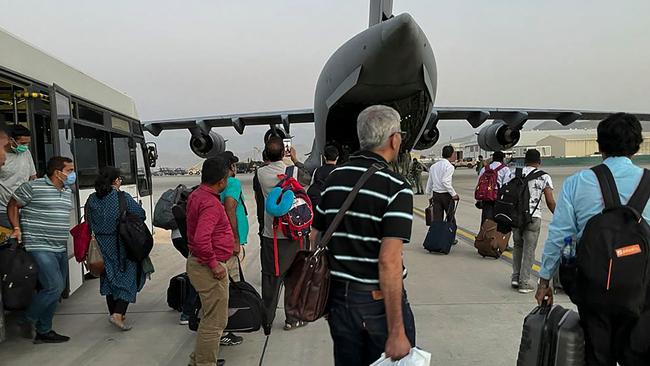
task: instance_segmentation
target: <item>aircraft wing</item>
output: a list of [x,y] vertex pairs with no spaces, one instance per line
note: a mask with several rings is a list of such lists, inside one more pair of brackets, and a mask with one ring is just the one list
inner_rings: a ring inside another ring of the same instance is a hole
[[[549,109],[505,108],[493,108],[489,107],[483,108],[451,107],[434,107],[434,117],[438,120],[466,120],[475,128],[479,127],[482,123],[489,119],[502,120],[509,124],[516,125],[520,124],[528,120],[555,120],[559,122],[563,125],[568,125],[578,120],[601,120],[617,112]],[[635,114],[639,120],[650,121],[650,114],[644,113],[639,114]]]
[[[289,131],[289,125],[296,123],[314,123],[314,117],[313,110],[309,109],[271,112],[193,117],[175,119],[144,121],[144,129],[158,137],[163,130],[187,129],[200,128],[205,134],[213,127],[234,127],[239,134],[243,134],[245,126],[268,125],[282,125],[285,131]],[[482,108],[454,107],[433,107],[433,117],[437,120],[467,120],[475,129],[489,119],[504,120],[507,124],[519,125],[528,120],[556,120],[565,126],[577,120],[601,120],[616,112],[551,109],[505,108],[486,107]],[[634,114],[641,120],[650,122],[650,113]]]
[[147,121],[143,122],[145,130],[158,137],[163,130],[189,129],[198,128],[207,133],[211,128],[218,127],[234,127],[239,134],[243,134],[245,126],[268,125],[282,125],[285,131],[289,132],[289,125],[296,123],[310,123],[314,122],[314,115],[311,109],[303,110],[292,110],[272,112],[224,115],[219,115],[174,119]]

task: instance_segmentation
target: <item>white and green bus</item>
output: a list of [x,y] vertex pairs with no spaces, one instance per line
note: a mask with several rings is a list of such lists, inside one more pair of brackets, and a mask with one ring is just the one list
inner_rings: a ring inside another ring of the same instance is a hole
[[[44,175],[48,158],[58,155],[66,156],[74,159],[78,180],[74,194],[75,206],[72,215],[72,225],[78,224],[87,198],[94,190],[94,182],[100,168],[108,165],[118,167],[124,179],[122,189],[132,194],[146,210],[148,223],[151,228],[152,202],[152,185],[150,167],[154,166],[157,155],[155,145],[151,143],[147,144],[134,102],[131,98],[36,48],[0,28],[0,123],[25,125],[33,132],[31,149],[39,177]],[[74,260],[71,240],[69,246],[69,288],[71,293],[81,286],[85,272],[83,266]]]

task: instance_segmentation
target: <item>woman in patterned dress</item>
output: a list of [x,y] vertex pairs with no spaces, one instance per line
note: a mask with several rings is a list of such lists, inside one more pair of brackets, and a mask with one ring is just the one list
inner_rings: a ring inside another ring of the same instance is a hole
[[[90,227],[96,238],[102,254],[105,266],[105,271],[100,278],[100,294],[105,296],[110,316],[109,321],[119,329],[126,331],[132,328],[125,323],[127,306],[131,303],[135,303],[137,293],[144,287],[145,277],[141,264],[127,258],[124,246],[119,241],[118,226],[118,219],[120,212],[118,192],[122,182],[119,169],[113,167],[104,167],[95,181],[95,193],[90,196],[87,203],[90,217]],[[124,192],[128,211],[143,219],[145,218],[145,211],[128,193]]]

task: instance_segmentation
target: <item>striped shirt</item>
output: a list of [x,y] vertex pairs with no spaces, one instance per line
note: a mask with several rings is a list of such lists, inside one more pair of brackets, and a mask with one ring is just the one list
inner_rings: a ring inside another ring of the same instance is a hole
[[[349,162],[333,170],[326,181],[319,204],[315,209],[313,227],[321,232],[326,231],[347,196],[361,176],[373,163],[379,163],[385,166],[383,170],[375,173],[364,185],[328,244],[328,256],[331,275],[335,278],[368,284],[379,284],[379,255],[382,239],[387,238],[396,238],[408,243],[410,239],[413,215],[413,192],[405,179],[390,169],[386,161],[379,155],[365,151],[351,156]],[[404,278],[407,272],[404,268]]]
[[23,242],[27,251],[66,252],[71,220],[72,200],[71,190],[67,188],[57,189],[48,177],[44,177],[22,184],[14,193],[13,197],[21,207],[20,220]]

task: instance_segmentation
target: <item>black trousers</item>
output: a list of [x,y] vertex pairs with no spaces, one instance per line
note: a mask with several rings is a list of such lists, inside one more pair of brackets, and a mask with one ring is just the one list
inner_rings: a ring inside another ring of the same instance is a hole
[[631,350],[630,345],[630,333],[637,323],[638,318],[629,315],[618,313],[603,312],[602,309],[595,309],[579,306],[578,308],[585,337],[586,365],[591,366],[616,366],[617,362],[623,366],[635,366],[650,365],[649,360],[645,359],[649,355],[641,355]]
[[491,201],[483,201],[481,202],[482,206],[481,225],[482,226],[486,219],[494,219],[494,210],[495,202]]
[[114,299],[111,295],[107,295],[106,300],[109,312],[111,315],[115,314],[119,314],[124,315],[126,314],[129,303],[126,301],[119,299]]
[[[441,193],[433,192],[432,195],[431,202],[433,206],[433,221],[442,221],[449,215],[453,202],[451,194],[447,193]],[[454,220],[455,223],[455,217]]]
[[[261,259],[262,275],[262,295],[264,306],[264,325],[269,327],[273,324],[279,299],[280,289],[284,281],[287,272],[295,258],[296,254],[300,249],[300,242],[286,239],[278,239],[278,257],[279,275],[276,274],[274,250],[274,239],[261,236],[261,251],[260,255]],[[293,323],[297,320],[290,318],[285,312],[286,322]],[[306,237],[303,243],[303,247],[308,248],[308,240]],[[285,291],[285,301],[287,296]]]
[[[369,365],[378,359],[384,350],[388,335],[388,327],[384,303],[382,299],[375,300],[370,291],[357,291],[337,285],[338,281],[332,281],[328,309],[329,313],[328,320],[331,335],[334,347],[334,360],[336,366],[356,366]],[[412,346],[416,346],[416,333],[414,317],[407,299],[406,292],[403,293],[402,305],[403,321],[406,335]]]

